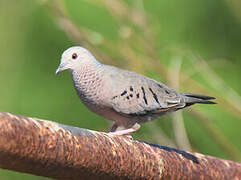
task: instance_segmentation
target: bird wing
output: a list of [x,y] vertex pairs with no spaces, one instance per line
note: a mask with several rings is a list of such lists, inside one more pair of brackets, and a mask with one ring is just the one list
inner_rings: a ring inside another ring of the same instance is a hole
[[111,91],[112,91],[110,99],[110,104],[113,109],[118,112],[123,114],[134,115],[146,115],[150,113],[153,114],[162,113],[170,110],[171,109],[175,109],[180,108],[186,106],[181,95],[175,91],[160,83],[154,80],[130,71],[121,70],[119,73],[112,75],[111,81]]

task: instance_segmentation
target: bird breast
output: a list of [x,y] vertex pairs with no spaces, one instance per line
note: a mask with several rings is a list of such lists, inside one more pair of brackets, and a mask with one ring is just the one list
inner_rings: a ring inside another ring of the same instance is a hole
[[99,74],[98,70],[89,68],[87,67],[83,67],[77,71],[73,71],[72,73],[72,77],[74,84],[75,89],[78,95],[84,104],[88,106],[92,104],[96,104],[100,103],[101,99],[101,91],[102,81]]

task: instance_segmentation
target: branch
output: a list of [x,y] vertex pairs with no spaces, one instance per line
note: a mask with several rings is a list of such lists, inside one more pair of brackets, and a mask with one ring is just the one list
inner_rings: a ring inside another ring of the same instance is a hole
[[0,168],[6,169],[59,179],[156,179],[230,179],[241,179],[241,163],[221,159],[196,153],[191,153],[167,147],[152,144],[138,141],[124,136],[113,136],[106,133],[93,131],[64,125],[49,121],[15,115],[8,113],[0,113]]

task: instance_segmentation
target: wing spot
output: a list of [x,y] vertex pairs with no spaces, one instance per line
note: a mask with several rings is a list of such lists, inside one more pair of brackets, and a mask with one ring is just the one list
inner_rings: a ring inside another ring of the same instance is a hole
[[143,87],[141,87],[143,94],[143,98],[145,102],[146,105],[148,105],[148,103],[145,95],[145,91]]
[[155,94],[151,88],[149,88],[150,92],[152,93],[153,97],[158,104],[160,104],[156,94]]
[[160,84],[156,84],[161,88],[162,88],[164,87]]
[[134,92],[132,91],[134,90],[132,86],[130,86],[130,91]]
[[119,96],[115,96],[111,98],[113,99],[111,100],[113,100]]
[[137,99],[139,99],[139,93],[136,94]]
[[129,96],[125,97],[129,100],[130,99]]
[[170,91],[165,89],[165,92],[168,94],[170,94]]
[[128,95],[131,97],[133,97],[133,94]]
[[128,93],[127,92],[126,90],[122,92],[121,95],[122,96],[123,96]]

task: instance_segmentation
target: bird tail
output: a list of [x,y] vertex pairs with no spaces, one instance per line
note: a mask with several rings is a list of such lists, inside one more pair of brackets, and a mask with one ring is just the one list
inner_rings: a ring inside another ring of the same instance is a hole
[[196,103],[205,104],[216,104],[215,102],[211,101],[209,101],[217,98],[203,95],[188,93],[182,93],[183,97],[184,95],[184,100],[187,106],[188,106],[192,105]]

